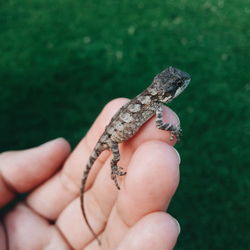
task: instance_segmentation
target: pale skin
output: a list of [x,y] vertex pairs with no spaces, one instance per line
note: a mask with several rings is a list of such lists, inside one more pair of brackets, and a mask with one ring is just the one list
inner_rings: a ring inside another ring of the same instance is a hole
[[[0,231],[0,249],[16,249],[96,249],[141,250],[154,249],[165,250],[172,249],[176,243],[179,232],[178,222],[166,211],[179,183],[179,155],[173,147],[175,140],[171,140],[170,132],[157,129],[155,125],[155,117],[149,120],[132,139],[119,145],[121,154],[121,159],[119,163],[128,174],[118,179],[121,189],[117,190],[110,178],[110,161],[113,155],[108,151],[103,152],[96,162],[91,172],[86,186],[85,205],[89,220],[94,230],[98,233],[102,243],[101,248],[85,224],[80,208],[79,197],[79,189],[82,172],[92,149],[112,116],[128,100],[120,98],[107,104],[86,135],[71,154],[69,144],[63,139],[57,139],[35,148],[21,151],[13,151],[0,154],[0,206],[3,207],[16,197],[16,193],[29,193],[27,197],[1,218]],[[178,119],[174,112],[166,107],[163,112],[164,120],[172,124],[178,124]]]

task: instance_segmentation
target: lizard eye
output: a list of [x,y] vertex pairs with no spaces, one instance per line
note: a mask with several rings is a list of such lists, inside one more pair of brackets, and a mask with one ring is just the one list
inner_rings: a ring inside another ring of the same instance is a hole
[[178,81],[177,84],[178,87],[181,87],[182,85],[182,81]]

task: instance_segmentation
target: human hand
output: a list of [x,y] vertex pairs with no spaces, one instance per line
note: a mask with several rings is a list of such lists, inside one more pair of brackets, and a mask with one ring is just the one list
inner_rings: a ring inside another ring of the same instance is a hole
[[[39,147],[23,151],[7,152],[0,155],[0,206],[7,204],[15,195],[15,191],[19,193],[30,192],[25,201],[18,203],[16,207],[4,215],[0,229],[0,249],[6,249],[6,238],[10,249],[100,249],[86,225],[82,217],[79,200],[79,190],[82,173],[91,151],[106,125],[117,109],[125,103],[127,99],[117,99],[108,104],[101,113],[89,131],[69,157],[70,148],[66,141],[62,139],[55,140]],[[179,179],[179,156],[173,148],[174,141],[170,141],[170,132],[158,130],[155,126],[155,119],[153,118],[143,126],[133,138],[120,146],[121,154],[121,159],[119,163],[127,172],[126,176],[119,178],[121,188],[119,192],[110,178],[110,164],[111,154],[107,151],[102,153],[91,171],[86,187],[85,201],[86,213],[93,228],[102,242],[102,249],[144,249],[172,249],[176,242],[179,232],[178,222],[165,212],[177,187]],[[165,120],[174,124],[178,123],[177,117],[167,106],[164,111]]]

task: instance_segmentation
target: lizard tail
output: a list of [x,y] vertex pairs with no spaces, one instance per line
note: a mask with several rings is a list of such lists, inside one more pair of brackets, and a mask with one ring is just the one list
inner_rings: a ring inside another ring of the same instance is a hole
[[94,163],[98,157],[104,150],[108,148],[108,147],[103,145],[98,141],[93,151],[90,156],[85,168],[81,182],[80,195],[80,200],[82,213],[85,221],[89,229],[93,235],[96,240],[97,240],[99,245],[101,245],[101,242],[97,235],[94,231],[89,222],[87,218],[84,206],[84,193],[85,187],[89,173]]

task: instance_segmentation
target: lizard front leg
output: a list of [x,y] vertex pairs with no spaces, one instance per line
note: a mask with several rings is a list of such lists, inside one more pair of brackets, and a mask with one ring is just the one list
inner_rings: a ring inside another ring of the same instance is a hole
[[111,179],[114,180],[116,186],[120,191],[120,188],[117,180],[117,176],[122,176],[126,174],[126,172],[122,171],[122,167],[117,166],[117,164],[120,159],[120,155],[119,150],[118,143],[114,142],[113,141],[110,148],[111,150],[113,155],[113,159],[111,161]]
[[162,130],[171,131],[171,135],[170,140],[173,140],[173,137],[176,136],[177,140],[179,140],[181,135],[181,130],[180,125],[173,125],[169,123],[165,123],[163,120],[163,115],[162,105],[158,105],[160,106],[156,109],[156,127]]

